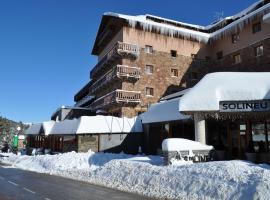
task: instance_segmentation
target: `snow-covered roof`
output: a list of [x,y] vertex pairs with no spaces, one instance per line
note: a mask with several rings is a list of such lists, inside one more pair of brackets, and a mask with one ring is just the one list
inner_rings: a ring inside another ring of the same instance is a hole
[[213,148],[213,146],[206,145],[199,142],[194,141],[186,139],[178,138],[171,138],[163,140],[162,145],[162,150],[165,151],[182,151],[205,150],[212,150]]
[[89,116],[91,117],[85,116],[80,118],[80,120],[78,128],[76,132],[76,134],[95,133],[120,133],[139,132],[143,132],[140,118],[136,117],[132,118],[125,118],[127,117],[121,118],[109,116],[104,116],[98,115],[100,116]]
[[[161,34],[164,34],[172,36],[180,36],[186,39],[192,39],[197,41],[206,43],[210,40],[215,40],[220,38],[228,34],[234,33],[238,31],[243,29],[246,25],[250,23],[254,17],[260,15],[262,16],[266,14],[270,11],[270,3],[263,4],[263,0],[259,0],[247,8],[240,12],[235,15],[227,17],[207,26],[203,26],[185,23],[172,20],[160,17],[147,14],[143,15],[134,16],[121,14],[110,12],[104,13],[104,16],[108,16],[115,17],[126,20],[130,26],[134,28],[138,24],[143,30],[148,31],[155,31]],[[228,24],[228,20],[233,22],[229,23]],[[261,3],[263,6],[259,7]]]
[[141,121],[139,117],[129,118],[121,118],[110,116],[104,116],[98,115],[96,116],[83,116],[78,119],[69,120],[65,120],[60,122],[55,123],[55,124],[50,133],[51,134],[87,134],[108,133],[120,133],[139,132],[143,132]]
[[187,89],[185,89],[181,91],[168,95],[161,98],[160,101],[168,100],[183,96],[183,95],[189,91],[191,89],[189,88]]
[[147,112],[143,113],[142,116],[142,123],[145,124],[150,123],[165,122],[170,121],[185,120],[190,118],[190,116],[185,115],[181,114],[178,110],[179,104],[179,99],[181,98],[177,98],[166,101],[165,101],[151,105]]
[[48,122],[43,122],[42,124],[42,128],[44,132],[45,135],[49,135],[50,134],[53,127],[55,123],[55,121],[46,121]]
[[55,123],[50,133],[51,135],[58,134],[76,134],[77,129],[79,124],[79,120],[78,119],[74,119],[70,120],[67,119],[59,122],[57,122]]
[[25,134],[28,135],[38,135],[40,133],[42,125],[42,123],[39,123],[31,125],[27,130],[26,128]]
[[150,31],[154,30],[161,34],[164,34],[172,36],[180,36],[185,38],[190,39],[190,38],[201,42],[208,42],[209,38],[209,34],[185,28],[175,26],[168,24],[160,23],[147,19],[147,15],[142,15],[134,16],[121,14],[109,12],[104,13],[105,16],[111,16],[127,20],[130,26],[134,28],[138,24],[146,31]]
[[219,111],[219,101],[240,101],[259,100],[270,99],[270,72],[256,72],[252,73],[248,72],[219,72],[215,73],[208,74],[196,85],[180,99],[179,107],[179,111],[185,113],[185,112],[206,111]]

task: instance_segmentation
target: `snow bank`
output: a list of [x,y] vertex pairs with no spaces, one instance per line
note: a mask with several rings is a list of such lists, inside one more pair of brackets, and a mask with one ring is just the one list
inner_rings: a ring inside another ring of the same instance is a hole
[[178,138],[171,138],[163,140],[162,145],[162,150],[165,151],[176,151],[199,150],[212,150],[213,148],[213,146],[206,145],[199,142],[194,141],[186,139]]
[[137,193],[154,198],[163,199],[265,199],[269,199],[270,195],[270,165],[256,165],[248,162],[240,161],[231,161],[213,162],[175,166],[161,166],[162,159],[157,156],[134,156],[123,154],[94,153],[90,151],[87,153],[76,153],[74,152],[56,155],[24,156],[11,155],[10,157],[6,157],[0,158],[2,162],[11,163],[13,166],[33,171],[63,176],[125,191]]
[[179,108],[179,112],[198,111],[219,111],[219,101],[240,101],[259,100],[270,99],[270,73],[266,72],[258,72],[254,73],[248,72],[219,72],[215,73],[208,74],[197,84],[190,90],[180,99]]

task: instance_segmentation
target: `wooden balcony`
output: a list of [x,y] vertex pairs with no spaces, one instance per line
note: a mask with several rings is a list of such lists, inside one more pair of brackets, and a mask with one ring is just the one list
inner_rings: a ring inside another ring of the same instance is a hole
[[91,107],[92,110],[103,109],[111,106],[115,106],[115,104],[126,104],[133,105],[137,104],[141,102],[140,97],[141,97],[141,93],[138,91],[133,91],[119,90],[119,89],[101,97],[93,102],[90,107]]
[[90,76],[92,79],[96,77],[98,75],[96,74],[101,74],[106,68],[111,66],[111,65],[115,64],[115,60],[118,58],[125,57],[129,57],[132,59],[136,59],[139,55],[139,48],[137,45],[120,42],[117,42],[99,61],[93,69],[91,70],[90,75]]
[[89,102],[89,104],[92,103],[90,102],[94,100],[95,96],[91,95],[86,95],[88,96],[83,97],[80,101],[76,102],[74,106],[76,107],[80,107],[88,104]]
[[118,65],[114,67],[108,72],[94,83],[92,85],[90,88],[91,93],[93,93],[100,89],[101,89],[104,87],[113,80],[117,79],[118,78],[120,79],[125,78],[131,80],[138,80],[140,77],[140,68],[127,66],[125,65]]

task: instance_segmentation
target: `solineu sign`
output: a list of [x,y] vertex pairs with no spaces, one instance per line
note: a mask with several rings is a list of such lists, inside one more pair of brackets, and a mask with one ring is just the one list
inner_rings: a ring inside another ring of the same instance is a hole
[[220,101],[219,106],[220,113],[221,112],[257,112],[266,111],[270,111],[270,100],[257,100],[255,101]]

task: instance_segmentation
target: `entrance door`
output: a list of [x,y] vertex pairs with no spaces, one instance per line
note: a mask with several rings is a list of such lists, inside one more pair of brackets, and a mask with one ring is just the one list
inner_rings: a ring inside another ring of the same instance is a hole
[[244,159],[246,147],[247,147],[247,128],[245,123],[237,122],[230,122],[228,125],[228,138],[229,150],[230,158],[233,159]]

